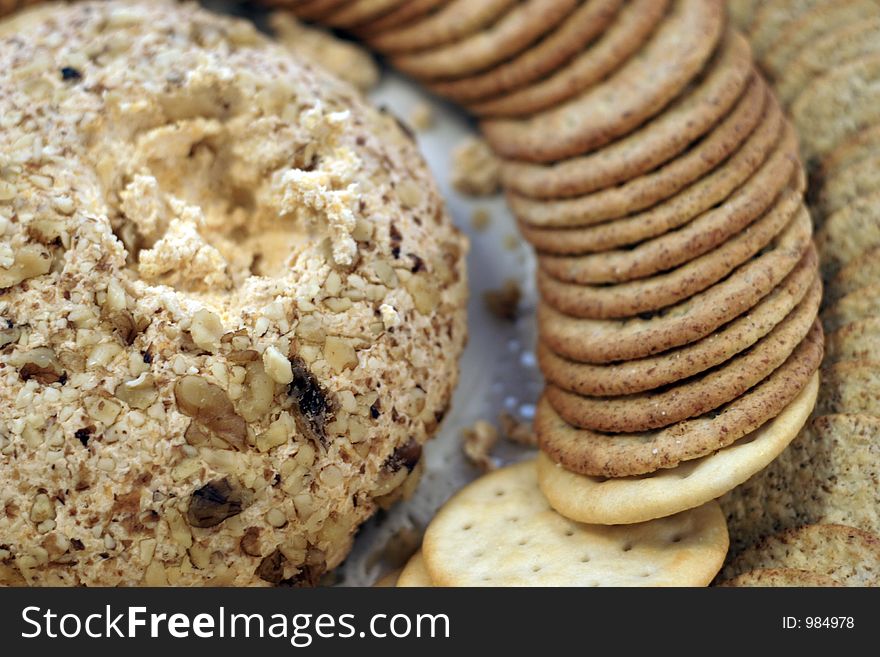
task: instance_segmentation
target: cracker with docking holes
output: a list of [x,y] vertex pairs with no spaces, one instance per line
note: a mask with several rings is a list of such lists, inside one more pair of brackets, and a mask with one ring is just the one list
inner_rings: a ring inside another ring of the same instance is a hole
[[709,583],[722,565],[729,541],[724,520],[717,503],[711,502],[693,510],[651,522],[617,527],[581,524],[567,519],[555,512],[539,492],[535,462],[531,460],[498,470],[475,481],[458,492],[439,512],[426,531],[422,552],[431,580],[440,586],[703,586]]
[[556,510],[564,516],[583,522],[609,524],[642,522],[690,509],[714,499],[735,488],[771,463],[794,439],[807,420],[814,405],[819,385],[818,375],[814,374],[807,385],[783,411],[749,434],[742,436],[733,444],[695,460],[684,462],[670,469],[661,469],[638,476],[608,478],[578,474],[565,469],[543,453],[538,456],[538,471],[541,490]]

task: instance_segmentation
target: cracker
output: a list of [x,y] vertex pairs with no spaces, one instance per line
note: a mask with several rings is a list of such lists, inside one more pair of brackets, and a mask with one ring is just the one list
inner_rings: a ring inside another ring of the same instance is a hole
[[515,120],[485,120],[480,123],[486,139],[502,157],[535,162],[548,162],[582,154],[598,148],[627,133],[651,117],[661,112],[703,68],[721,38],[724,25],[723,5],[720,0],[674,0],[672,12],[641,51],[607,79],[565,102],[525,119]]
[[426,568],[422,550],[418,550],[411,558],[404,567],[399,576],[396,583],[396,587],[433,587],[434,585]]
[[602,363],[641,358],[687,344],[703,338],[750,309],[769,293],[793,270],[799,259],[792,253],[785,255],[774,250],[747,262],[726,279],[682,302],[651,316],[616,320],[600,320],[576,318],[562,314],[545,303],[539,303],[537,317],[541,339],[558,354],[579,362]]
[[716,503],[712,502],[692,511],[648,523],[618,527],[584,525],[567,520],[551,509],[539,491],[534,460],[498,470],[477,480],[457,493],[439,512],[427,529],[423,549],[425,561],[433,581],[444,586],[705,586],[719,569],[727,551],[728,539],[723,517]]
[[[508,202],[514,215],[529,223],[548,226],[548,218],[557,215],[561,217],[555,221],[563,222],[569,216],[573,225],[586,225],[626,216],[652,206],[671,197],[718,166],[738,150],[755,128],[762,117],[766,118],[764,111],[767,88],[763,81],[756,77],[747,93],[741,98],[733,112],[699,143],[678,158],[650,173],[634,178],[623,184],[576,197],[563,199],[532,199],[508,190]],[[534,221],[533,216],[540,220]]]
[[787,74],[788,66],[800,53],[811,48],[814,43],[830,32],[880,15],[880,8],[875,0],[848,0],[843,3],[825,0],[788,22],[780,36],[761,58],[762,66],[776,79],[784,78]]
[[775,86],[778,96],[785,106],[790,106],[805,88],[815,79],[860,56],[880,52],[880,18],[874,18],[838,28],[811,43],[809,48],[805,48],[787,67],[784,76],[777,80]]
[[333,28],[346,29],[351,29],[375,19],[397,8],[409,0],[354,0],[328,14],[321,19],[322,23]]
[[526,0],[513,7],[493,25],[466,38],[435,49],[392,57],[391,62],[397,69],[420,80],[453,79],[483,71],[516,55],[554,28],[567,17],[577,5],[576,0]]
[[769,248],[762,257],[784,263],[789,272],[809,248],[812,232],[812,223],[797,191],[788,189],[775,205],[759,219],[717,248],[669,271],[649,277],[612,285],[587,285],[558,281],[542,270],[538,272],[538,287],[544,302],[569,316],[592,319],[620,319],[657,311],[683,301],[721,281],[764,249]]
[[[548,457],[570,472],[594,478],[639,476],[664,470],[673,470],[684,462],[700,459],[730,445],[779,414],[804,390],[819,366],[822,354],[821,331],[817,326],[784,364],[746,394],[712,413],[684,421],[663,429],[639,433],[610,435],[583,429],[576,429],[560,418],[546,399],[539,401],[535,421],[535,428],[541,449]],[[809,404],[811,411],[814,404],[814,398]]]
[[880,52],[871,55],[863,56],[843,65],[816,79],[801,93],[791,106],[791,115],[801,137],[801,144],[804,154],[810,158],[820,158],[857,133],[880,120]]
[[540,487],[554,509],[565,516],[581,522],[608,524],[643,522],[699,506],[731,490],[765,467],[787,447],[807,420],[814,404],[818,387],[818,375],[814,375],[810,383],[782,413],[726,448],[696,460],[686,462],[672,469],[664,469],[645,475],[610,479],[573,473],[556,464],[545,453],[538,456],[538,471]]
[[554,106],[573,97],[618,69],[636,53],[662,20],[672,0],[632,0],[620,12],[601,37],[567,63],[557,72],[524,88],[495,98],[469,105],[468,109],[472,114],[482,117],[517,117],[529,115]]
[[829,304],[834,302],[845,295],[863,287],[873,284],[880,279],[880,245],[869,249],[862,254],[852,259],[849,264],[842,267],[833,278],[828,281],[826,291],[826,299]]
[[854,360],[846,360],[831,364],[823,368],[823,385],[816,408],[816,415],[822,415],[839,413],[872,415],[880,417],[880,361]]
[[826,278],[831,278],[844,266],[869,250],[880,246],[880,190],[860,198],[828,217],[817,232],[816,240],[820,255],[820,265]]
[[880,317],[880,282],[858,289],[840,298],[823,313],[823,325],[827,331],[835,331],[851,323],[876,317]]
[[660,390],[615,397],[586,397],[549,384],[544,394],[561,418],[575,427],[606,432],[641,432],[668,426],[680,421],[707,413],[744,394],[752,387],[758,384],[784,363],[810,331],[818,310],[818,298],[814,297],[809,303],[800,305],[767,335],[747,350],[721,365],[703,374]]
[[[733,194],[741,202],[743,195],[735,194],[761,166],[777,145],[783,148],[796,142],[796,136],[790,125],[786,125],[781,112],[776,107],[743,145],[730,159],[703,178],[661,204],[630,216],[596,225],[578,228],[538,227],[519,220],[520,232],[538,251],[563,255],[573,255],[610,250],[617,247],[630,245],[668,233],[720,205]],[[772,192],[771,185],[765,189],[763,185],[758,189],[750,188],[751,192]],[[736,211],[735,205],[728,210],[722,207],[721,212]],[[780,184],[784,186],[788,179],[783,177]],[[802,186],[804,181],[798,180],[798,187]],[[776,194],[783,188],[777,185]]]
[[753,72],[748,43],[739,33],[728,32],[724,42],[697,81],[672,105],[644,126],[596,152],[548,165],[505,161],[502,172],[505,186],[510,190],[531,197],[562,197],[588,193],[617,184],[646,173],[679,154],[707,133],[729,112],[748,84]]
[[366,42],[374,49],[385,54],[393,55],[405,52],[412,52],[439,47],[473,34],[492,24],[507,12],[516,4],[516,0],[483,0],[476,2],[469,0],[452,0],[437,11],[415,22],[366,38]]
[[576,256],[543,254],[538,256],[540,268],[558,280],[580,284],[618,283],[653,275],[683,264],[712,250],[753,224],[779,201],[793,175],[797,176],[793,193],[801,194],[801,177],[798,164],[787,144],[796,151],[796,141],[793,137],[781,144],[770,158],[739,188],[720,205],[706,211],[681,228],[669,231],[659,236],[628,248]]
[[542,40],[510,60],[493,67],[487,71],[456,80],[428,82],[426,86],[435,93],[462,104],[472,103],[520,89],[558,69],[573,58],[604,32],[617,16],[624,0],[585,0],[573,11],[571,15]]
[[[350,4],[355,0],[307,0],[303,2],[296,2],[290,6],[290,10],[300,18],[310,21],[319,21],[328,14],[348,4]],[[285,6],[285,0],[273,0],[274,6]]]
[[626,395],[661,387],[703,372],[731,358],[753,345],[767,334],[801,303],[811,306],[818,305],[823,290],[816,274],[816,253],[811,248],[798,265],[783,282],[748,312],[709,336],[687,346],[646,358],[602,365],[573,362],[557,355],[542,342],[538,344],[537,354],[542,373],[548,382],[583,395],[605,396]]
[[720,500],[729,521],[736,554],[759,539],[785,529],[812,523],[831,523],[849,525],[876,534],[880,531],[880,488],[875,484],[880,478],[880,420],[870,415],[848,414],[834,414],[816,417],[784,453],[766,469]]
[[383,15],[353,29],[354,34],[363,39],[376,36],[384,32],[416,22],[448,4],[449,0],[407,0],[396,8]]
[[874,317],[850,323],[843,327],[828,334],[827,339],[826,353],[827,362],[832,363],[847,360],[857,360],[880,361],[880,318]]
[[870,195],[880,189],[880,151],[867,157],[850,165],[827,172],[818,195],[818,205],[822,218],[826,217],[856,201],[861,197]]
[[760,0],[727,0],[727,6],[730,20],[741,29],[747,30],[753,18],[754,12],[760,3]]
[[374,588],[392,588],[397,586],[399,577],[402,572],[403,568],[398,568],[380,577],[373,585]]
[[722,582],[719,586],[728,587],[795,587],[799,588],[808,587],[840,587],[844,585],[831,578],[812,571],[786,568],[777,568],[775,569],[759,569],[744,573],[730,580]]
[[[847,168],[880,151],[880,123],[868,127],[855,135],[837,147],[822,159],[819,174],[823,179],[833,174],[837,170]],[[878,38],[880,36],[880,20],[876,26]]]
[[880,586],[880,538],[868,532],[851,527],[833,524],[814,524],[789,530],[765,539],[741,553],[725,567],[719,577],[731,579],[743,573],[758,569],[772,569],[779,568],[809,570],[830,578],[846,586]]
[[827,0],[762,0],[754,9],[754,15],[748,29],[748,33],[757,59],[761,60],[766,52],[776,44],[788,25],[792,22],[792,18],[806,13],[815,6]]

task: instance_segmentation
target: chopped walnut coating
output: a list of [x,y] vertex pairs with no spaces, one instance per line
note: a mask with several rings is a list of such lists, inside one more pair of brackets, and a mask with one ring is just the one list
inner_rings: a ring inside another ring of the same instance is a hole
[[418,152],[393,118],[367,107],[361,95],[264,38],[249,23],[212,15],[191,4],[112,0],[40,7],[22,23],[0,23],[0,510],[0,584],[101,585],[309,585],[344,559],[358,526],[384,504],[414,486],[417,457],[451,396],[465,334],[465,241],[454,229]]

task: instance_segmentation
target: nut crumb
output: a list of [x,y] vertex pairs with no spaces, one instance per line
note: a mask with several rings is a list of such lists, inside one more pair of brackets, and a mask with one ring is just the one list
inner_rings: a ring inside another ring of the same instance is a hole
[[471,224],[474,229],[481,232],[486,230],[491,222],[491,216],[488,210],[484,208],[476,208],[471,215]]
[[511,442],[524,446],[533,447],[537,447],[537,437],[529,423],[521,421],[516,418],[510,413],[505,411],[499,415],[499,425],[503,438]]
[[434,126],[434,117],[432,108],[427,102],[420,102],[412,110],[409,117],[409,121],[413,128],[421,133],[429,130]]
[[501,319],[512,321],[517,318],[519,303],[522,295],[520,287],[517,281],[511,279],[505,282],[502,288],[495,290],[490,290],[484,293],[484,301],[487,308],[492,314]]
[[495,426],[484,420],[479,420],[470,428],[464,430],[462,435],[463,439],[463,451],[470,462],[485,472],[495,469],[497,465],[491,455],[492,450],[497,442],[499,437],[498,431]]
[[460,193],[471,196],[490,196],[500,191],[500,163],[485,140],[473,137],[469,137],[455,147],[453,154],[452,184]]

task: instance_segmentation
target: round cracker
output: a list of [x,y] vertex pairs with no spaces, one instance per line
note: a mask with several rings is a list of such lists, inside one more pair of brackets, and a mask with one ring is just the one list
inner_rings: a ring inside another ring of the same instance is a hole
[[500,156],[534,162],[549,162],[589,152],[630,131],[665,108],[703,68],[721,39],[724,25],[724,10],[722,0],[674,0],[672,11],[643,49],[607,79],[569,100],[525,119],[517,120],[483,120],[481,125],[485,138]]
[[807,570],[784,568],[776,568],[772,569],[758,569],[744,573],[730,580],[722,582],[718,586],[727,587],[795,587],[799,588],[808,587],[839,587],[844,586],[832,578],[812,571]]
[[436,94],[462,104],[472,103],[520,89],[556,70],[574,57],[605,31],[617,16],[624,0],[586,0],[550,34],[533,46],[515,57],[484,72],[456,80],[430,82],[426,86]]
[[642,358],[696,341],[712,333],[718,328],[749,310],[768,294],[793,270],[800,258],[795,252],[772,250],[745,263],[724,280],[680,303],[647,317],[634,317],[622,320],[601,320],[570,317],[541,302],[536,310],[540,336],[553,351],[572,360],[589,363],[604,363]]
[[795,17],[805,14],[817,5],[828,0],[762,0],[755,8],[755,13],[747,31],[753,46],[757,59],[762,60],[765,53],[777,43],[787,27]]
[[546,399],[563,420],[576,427],[605,432],[640,432],[662,428],[683,420],[707,413],[740,396],[763,380],[784,363],[806,336],[816,320],[822,287],[817,287],[818,294],[814,294],[792,312],[767,335],[746,351],[708,372],[660,390],[618,397],[585,397],[550,384],[545,391]]
[[594,319],[619,319],[657,311],[669,307],[705,290],[725,278],[763,249],[771,247],[765,255],[775,254],[775,259],[792,261],[789,270],[799,261],[809,246],[812,235],[812,222],[798,191],[790,189],[785,191],[776,204],[759,219],[719,247],[676,268],[651,277],[606,286],[566,283],[553,278],[543,270],[538,271],[538,287],[544,302],[569,316]]
[[366,37],[366,42],[374,49],[385,54],[395,54],[425,50],[442,46],[457,40],[465,38],[492,24],[513,7],[517,0],[481,0],[477,3],[470,0],[453,0],[435,12],[422,19],[395,29],[385,31],[373,37]]
[[819,366],[822,355],[822,329],[817,323],[807,337],[783,365],[747,393],[712,413],[683,421],[662,429],[638,433],[610,435],[573,427],[560,418],[546,398],[540,399],[535,420],[535,429],[541,449],[555,462],[572,473],[593,477],[623,477],[640,476],[662,470],[673,470],[684,462],[699,459],[727,446],[758,428],[786,408],[808,383]]
[[828,334],[826,348],[826,362],[830,364],[842,361],[855,360],[880,361],[880,317],[873,317],[850,323],[839,329]]
[[604,523],[638,523],[663,517],[702,505],[734,488],[765,467],[793,440],[806,422],[815,402],[819,385],[819,375],[815,373],[809,383],[781,414],[727,448],[697,460],[686,462],[675,468],[661,470],[647,475],[612,479],[605,479],[568,472],[544,454],[538,456],[538,473],[541,490],[558,512],[579,522]]
[[399,577],[402,572],[403,568],[397,568],[379,578],[373,585],[374,588],[392,588],[397,586]]
[[422,19],[448,4],[449,0],[407,0],[398,7],[375,19],[356,27],[353,31],[360,39],[367,40],[371,37],[375,37],[381,33],[414,23]]
[[632,0],[621,10],[615,21],[611,23],[603,36],[553,74],[524,88],[493,99],[469,105],[468,109],[472,114],[482,117],[516,117],[530,115],[566,101],[618,69],[638,51],[643,43],[661,22],[671,0]]
[[826,301],[830,304],[844,296],[863,287],[873,284],[880,279],[880,244],[857,256],[844,266],[828,281],[826,291]]
[[874,534],[852,527],[836,524],[813,524],[794,528],[766,538],[742,552],[727,565],[720,576],[729,580],[743,573],[758,569],[777,568],[788,568],[810,570],[831,578],[843,585],[852,587],[863,586],[875,587],[880,585],[880,538]]
[[422,550],[418,550],[409,560],[402,570],[397,580],[396,587],[433,587],[434,585],[426,568]]
[[689,345],[647,358],[603,365],[574,362],[557,355],[543,343],[539,342],[537,353],[541,370],[547,382],[583,395],[605,396],[628,395],[664,386],[698,374],[728,360],[751,346],[766,335],[803,301],[811,305],[821,300],[821,284],[816,274],[817,256],[814,248],[810,248],[802,260],[783,282],[752,309],[715,333]]
[[[307,0],[304,2],[298,2],[289,8],[291,11],[300,18],[309,21],[318,21],[330,13],[344,6],[353,2],[353,0]],[[275,2],[276,6],[281,3]]]
[[532,199],[508,190],[508,203],[514,215],[527,222],[539,225],[551,225],[556,222],[577,225],[589,225],[623,217],[665,201],[707,174],[737,151],[754,129],[763,115],[768,90],[762,79],[757,76],[730,115],[700,142],[680,156],[652,172],[632,179],[626,183],[573,198],[559,199]]
[[793,134],[791,139],[782,142],[771,157],[740,187],[720,205],[703,213],[684,226],[626,249],[574,256],[543,254],[538,255],[540,268],[557,280],[578,284],[620,283],[649,276],[672,269],[704,254],[719,246],[754,223],[776,204],[795,174],[794,192],[801,195],[803,178],[798,162],[794,159],[797,147]]
[[810,49],[814,43],[830,32],[880,15],[880,7],[875,0],[851,0],[841,3],[836,0],[825,0],[787,24],[779,39],[767,51],[761,59],[762,66],[776,79],[785,77],[791,62],[802,52]]
[[508,160],[502,162],[502,180],[507,189],[529,197],[564,197],[588,193],[623,182],[648,172],[679,154],[712,129],[731,109],[750,81],[753,71],[748,43],[741,34],[728,32],[724,42],[699,79],[673,105],[639,129],[596,152],[548,165],[533,164]]
[[804,154],[811,158],[820,158],[862,130],[880,121],[880,52],[851,61],[814,80],[791,105],[791,115],[801,137],[801,144]]
[[433,581],[442,586],[705,586],[722,566],[729,542],[725,522],[717,503],[712,502],[692,511],[649,523],[616,527],[585,525],[568,520],[552,510],[539,491],[534,460],[500,469],[482,477],[458,492],[440,511],[428,527],[423,546],[425,562]]
[[[574,228],[538,227],[519,220],[521,234],[540,252],[562,255],[576,255],[605,251],[633,244],[669,233],[719,206],[746,183],[780,144],[795,143],[797,139],[793,129],[785,120],[779,108],[775,104],[766,119],[731,158],[706,176],[661,204],[630,216],[593,226]],[[776,190],[777,195],[788,181],[784,178]]]
[[349,30],[384,15],[394,10],[408,0],[355,0],[335,10],[321,19],[322,24],[335,28]]
[[880,151],[848,166],[826,173],[815,204],[823,218],[831,215],[862,197],[867,196],[880,189]]
[[577,5],[577,0],[526,0],[512,8],[493,25],[462,40],[434,49],[393,57],[390,62],[399,70],[420,80],[452,79],[476,73],[501,63],[518,54],[568,17]]
[[880,190],[875,190],[871,194],[861,197],[828,217],[816,233],[816,240],[820,255],[820,266],[826,278],[831,278],[843,267],[869,250],[880,246]]
[[834,30],[811,43],[809,48],[803,49],[787,68],[784,75],[776,81],[775,87],[778,97],[787,108],[814,79],[822,76],[835,68],[860,56],[880,51],[880,16],[869,20],[862,21]]

